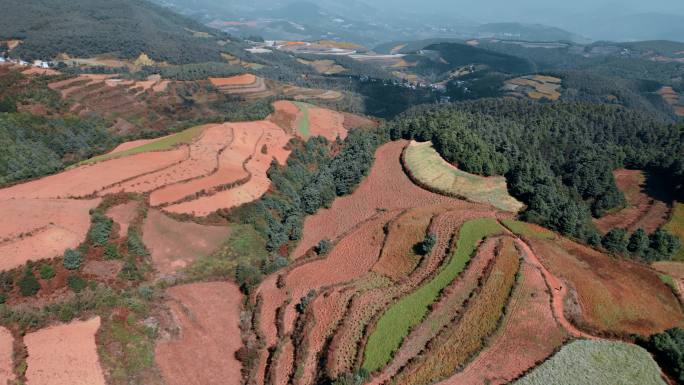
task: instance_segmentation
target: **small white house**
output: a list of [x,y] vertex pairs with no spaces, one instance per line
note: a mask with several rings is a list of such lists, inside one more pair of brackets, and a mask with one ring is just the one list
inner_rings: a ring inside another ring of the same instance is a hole
[[33,66],[38,68],[47,69],[49,68],[49,63],[41,60],[35,60],[33,64]]
[[5,63],[6,61],[6,59],[5,58],[0,56],[0,63]]

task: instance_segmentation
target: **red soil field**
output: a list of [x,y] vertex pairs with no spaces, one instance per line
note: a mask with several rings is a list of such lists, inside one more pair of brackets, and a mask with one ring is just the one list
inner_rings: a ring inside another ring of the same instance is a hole
[[336,324],[342,320],[347,304],[353,292],[349,290],[334,289],[332,292],[319,295],[310,305],[314,323],[313,327],[305,333],[304,345],[307,346],[306,356],[302,365],[302,375],[296,383],[299,385],[313,385],[315,378],[318,363],[321,355],[327,353],[323,351],[325,342],[332,332]]
[[0,327],[0,384],[7,384],[14,380],[15,376],[13,370],[13,349],[14,339],[10,331],[4,327]]
[[86,197],[99,192],[110,186],[141,175],[154,172],[171,166],[186,159],[189,155],[186,145],[174,150],[159,152],[149,152],[78,167],[53,175],[0,190],[0,200],[15,198],[71,198]]
[[667,203],[656,200],[646,194],[645,187],[646,180],[643,171],[637,170],[633,170],[619,169],[614,171],[614,175],[618,188],[624,193],[627,203],[626,207],[614,213],[608,214],[601,218],[593,220],[597,227],[601,232],[606,233],[614,228],[622,228],[627,229],[630,233],[639,228],[644,229],[647,233],[652,233],[667,222],[670,210]]
[[[274,124],[266,121],[251,123],[263,128],[263,135],[256,146],[257,150],[245,165],[246,169],[251,176],[247,182],[230,189],[217,192],[212,195],[204,196],[194,200],[165,207],[164,210],[171,213],[190,214],[197,216],[206,216],[220,209],[227,209],[251,202],[259,198],[269,190],[271,182],[268,178],[267,173],[273,159],[283,165],[291,151],[284,149],[291,137]],[[265,154],[262,149],[266,150]]]
[[100,318],[96,317],[86,321],[72,321],[71,323],[48,327],[25,335],[23,339],[28,351],[26,376],[28,385],[106,385],[99,361],[95,339],[95,335],[100,326]]
[[52,76],[56,76],[62,74],[60,72],[53,69],[45,68],[44,68],[31,67],[27,69],[22,71],[22,74],[27,75]]
[[206,176],[217,169],[217,158],[220,152],[230,145],[232,138],[232,131],[224,125],[206,125],[202,130],[201,136],[189,146],[189,157],[185,160],[162,170],[137,177],[115,185],[103,191],[103,194],[122,192],[132,192],[145,193],[168,185]]
[[231,77],[223,78],[209,78],[209,80],[213,86],[218,87],[229,86],[242,85],[242,86],[254,84],[256,81],[256,76],[252,74],[242,74],[244,75],[239,75]]
[[440,330],[450,323],[457,312],[463,311],[463,305],[477,285],[479,281],[483,276],[485,270],[494,258],[494,250],[500,238],[490,238],[482,243],[471,260],[466,270],[444,290],[443,294],[433,306],[431,311],[423,322],[418,325],[411,331],[402,345],[394,354],[392,361],[381,373],[374,377],[370,384],[377,385],[387,382],[398,373],[401,368],[408,364],[411,359],[419,354],[437,334]]
[[263,134],[260,122],[246,123],[223,124],[226,129],[231,131],[232,141],[228,147],[218,155],[218,167],[216,171],[204,177],[186,182],[166,186],[153,192],[150,196],[150,203],[154,206],[177,202],[198,192],[211,190],[223,185],[229,185],[250,177],[243,164],[257,151],[257,145]]
[[273,103],[274,111],[268,118],[268,119],[276,124],[284,130],[294,136],[297,134],[297,121],[301,114],[300,110],[293,102],[285,100],[279,100]]
[[[284,305],[283,334],[286,335],[292,332],[297,314],[295,307],[310,290],[315,290],[350,281],[369,271],[379,256],[385,237],[383,230],[384,225],[399,213],[397,212],[385,212],[365,223],[340,240],[326,258],[295,267],[285,273],[282,287],[278,288],[279,275],[270,275],[259,287],[256,294],[262,300],[259,326],[265,339],[266,347],[274,346],[277,342],[278,336],[278,330],[276,324],[277,309]],[[288,298],[292,299],[291,303],[285,304]],[[262,369],[264,364],[262,355]]]
[[6,218],[12,219],[0,222],[0,270],[8,270],[22,265],[29,261],[34,261],[61,256],[67,248],[75,248],[84,240],[90,225],[90,219],[89,210],[96,207],[100,203],[100,199],[83,200],[32,199],[10,199],[0,201],[0,210]]
[[241,384],[241,364],[235,357],[235,353],[242,345],[239,325],[242,300],[242,295],[236,285],[226,282],[215,282],[184,285],[170,288],[167,292],[169,299],[167,303],[180,328],[179,339],[158,342],[155,351],[155,360],[167,385],[197,385],[214,384],[237,385]]
[[131,149],[136,148],[163,138],[160,138],[156,139],[144,139],[126,142],[119,145],[113,150],[108,153],[109,154],[114,154],[122,152]]
[[463,371],[438,384],[451,385],[508,384],[538,363],[550,356],[558,348],[562,345],[567,334],[556,321],[550,307],[551,299],[548,288],[539,269],[529,263],[525,262],[522,267],[522,279],[514,291],[511,301],[508,306],[502,328],[491,338],[487,348],[468,364]]
[[157,210],[153,209],[149,211],[143,227],[143,241],[149,250],[154,266],[161,275],[172,274],[182,269],[201,257],[208,255],[217,249],[228,235],[230,231],[228,227],[206,226],[190,222],[180,222],[168,217]]
[[402,150],[409,143],[406,141],[396,141],[380,146],[375,155],[376,159],[368,175],[352,195],[336,199],[331,208],[319,210],[315,215],[307,217],[305,221],[302,239],[292,255],[295,258],[300,258],[323,238],[335,239],[359,223],[370,218],[379,210],[383,209],[387,210],[402,209],[441,203],[452,203],[454,208],[491,210],[491,208],[454,199],[426,191],[412,183],[405,174],[401,167],[400,160]]
[[126,203],[114,206],[107,211],[107,216],[111,218],[114,222],[118,224],[119,228],[119,236],[122,237],[126,236],[130,223],[136,218],[137,214],[138,203],[134,201],[131,201]]
[[[574,323],[586,330],[619,335],[632,333],[644,335],[649,335],[673,327],[680,327],[684,325],[684,320],[679,303],[671,291],[652,270],[633,262],[617,260],[599,252],[565,239],[551,241],[535,238],[528,240],[534,252],[549,271],[562,280],[560,284],[562,288],[570,287],[575,299],[565,297],[565,313],[570,315]],[[557,290],[551,281],[552,290]]]
[[291,340],[289,338],[282,347],[281,351],[278,355],[278,359],[275,365],[275,369],[273,374],[273,378],[272,385],[288,385],[290,375],[292,372],[292,367],[294,359],[294,346]]

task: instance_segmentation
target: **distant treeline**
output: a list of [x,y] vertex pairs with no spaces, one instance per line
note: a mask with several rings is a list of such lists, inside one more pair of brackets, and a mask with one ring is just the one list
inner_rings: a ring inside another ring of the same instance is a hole
[[465,171],[485,175],[506,175],[511,194],[528,205],[523,215],[524,219],[599,245],[601,238],[591,221],[591,216],[600,217],[608,211],[623,204],[625,198],[616,186],[612,170],[622,167],[652,170],[670,179],[672,188],[681,191],[684,180],[684,128],[680,125],[667,124],[646,114],[617,106],[576,103],[560,103],[544,104],[522,101],[495,99],[494,98],[443,106],[426,106],[412,109],[397,119],[391,127],[391,137],[432,141],[442,156]]

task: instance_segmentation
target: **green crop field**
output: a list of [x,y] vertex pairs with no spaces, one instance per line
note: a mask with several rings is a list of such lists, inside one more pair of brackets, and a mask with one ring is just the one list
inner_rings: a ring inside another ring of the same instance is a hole
[[196,126],[180,132],[167,136],[146,144],[113,154],[104,154],[87,160],[82,162],[77,165],[91,164],[108,160],[134,155],[147,152],[171,150],[176,146],[183,144],[187,144],[191,142],[202,133],[204,126]]
[[560,385],[612,385],[616,384],[627,385],[665,385],[660,375],[660,369],[649,353],[644,349],[638,346],[621,342],[603,341],[591,341],[583,340],[571,343],[562,348],[559,352],[520,380],[516,381],[513,385],[545,385],[549,384]]
[[311,105],[301,102],[293,102],[299,108],[302,113],[302,116],[299,122],[298,126],[298,130],[302,137],[306,139],[310,138],[310,122],[309,109]]
[[549,230],[536,225],[514,220],[505,219],[501,221],[503,225],[517,235],[521,236],[534,237],[551,240],[556,238],[556,236],[553,232]]
[[666,224],[664,228],[669,232],[679,237],[682,246],[680,248],[673,256],[673,259],[679,261],[684,261],[684,203],[676,203],[673,212],[671,220]]
[[509,195],[505,177],[483,177],[465,172],[447,163],[433,147],[429,141],[422,143],[413,143],[407,147],[403,155],[405,164],[413,178],[420,184],[430,189],[445,195],[454,196],[475,202],[489,204],[504,211],[518,212],[523,208],[523,204]]
[[365,351],[363,367],[370,372],[377,371],[386,365],[411,329],[421,321],[427,313],[430,305],[437,299],[443,289],[449,285],[463,271],[477,247],[480,240],[489,236],[502,233],[503,229],[495,219],[483,218],[467,222],[461,227],[456,250],[445,268],[429,282],[391,306],[381,317],[375,329],[369,338]]

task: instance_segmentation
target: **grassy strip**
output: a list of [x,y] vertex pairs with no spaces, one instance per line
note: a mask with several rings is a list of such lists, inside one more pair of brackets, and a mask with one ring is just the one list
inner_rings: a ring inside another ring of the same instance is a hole
[[665,284],[676,294],[678,290],[677,289],[674,279],[670,276],[666,274],[658,274],[659,277],[661,281]]
[[462,198],[472,201],[491,205],[502,210],[517,212],[523,208],[524,204],[509,195],[505,177],[485,177],[465,172],[448,164],[433,147],[429,141],[424,143],[413,143],[406,148],[403,155],[403,160],[409,174],[416,183],[440,194]]
[[401,343],[411,329],[425,317],[431,304],[437,299],[443,289],[449,285],[463,271],[477,247],[479,241],[488,236],[501,233],[504,229],[492,218],[483,218],[466,222],[460,229],[456,251],[444,269],[429,282],[411,294],[398,301],[384,313],[370,337],[365,351],[363,368],[371,372],[379,370],[389,362],[394,352],[400,347]]
[[684,203],[676,203],[673,212],[671,220],[663,228],[672,234],[677,236],[680,240],[682,246],[679,249],[673,256],[673,260],[680,261],[684,261]]
[[302,136],[307,140],[310,136],[310,122],[309,109],[311,105],[301,102],[293,102],[299,108],[302,113],[302,117],[299,121],[298,130]]
[[149,143],[120,152],[111,154],[105,154],[98,156],[92,158],[79,163],[76,166],[95,163],[99,162],[138,154],[147,152],[171,150],[176,146],[190,143],[202,133],[204,126],[196,126],[186,130],[162,138]]
[[534,237],[544,239],[552,240],[556,238],[555,234],[551,231],[540,226],[524,222],[513,220],[507,219],[500,221],[503,225],[515,234],[519,236],[530,237]]
[[512,291],[520,265],[519,254],[512,239],[508,238],[503,240],[502,247],[491,272],[482,289],[471,301],[463,316],[455,326],[446,329],[430,343],[428,350],[414,360],[392,381],[396,384],[409,385],[427,384],[448,377],[469,360],[472,356],[483,348],[487,337],[496,331],[504,309]]
[[584,340],[574,342],[564,347],[555,355],[521,379],[513,384],[518,385],[540,385],[545,384],[583,385],[588,384],[599,385],[626,384],[661,385],[665,384],[660,375],[660,369],[649,353],[644,349],[638,346],[621,342],[605,341],[591,341]]

